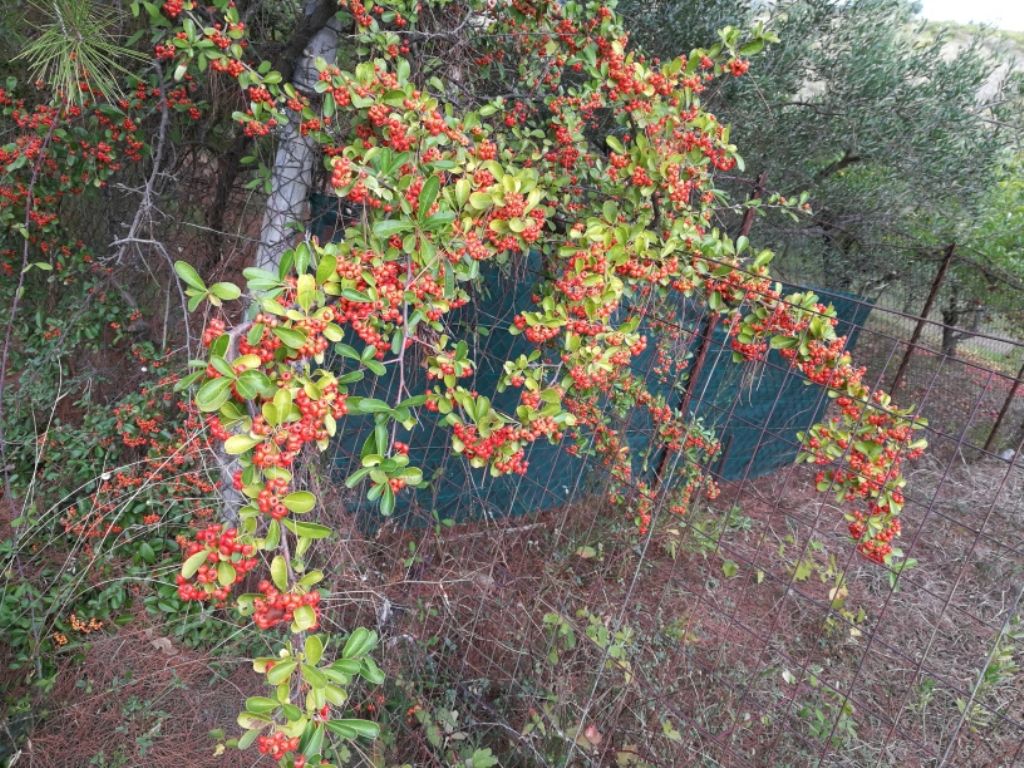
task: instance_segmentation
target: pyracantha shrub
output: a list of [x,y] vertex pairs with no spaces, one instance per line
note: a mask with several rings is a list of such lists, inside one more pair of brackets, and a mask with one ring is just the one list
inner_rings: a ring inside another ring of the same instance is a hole
[[[183,593],[224,601],[251,553],[269,558],[271,579],[238,600],[261,628],[288,626],[294,636],[274,659],[256,660],[275,696],[248,702],[240,745],[252,744],[288,767],[326,756],[325,736],[374,735],[371,724],[331,717],[355,675],[379,682],[379,672],[367,655],[374,637],[357,629],[333,663],[321,662],[327,635],[307,635],[321,624],[320,572],[306,570],[307,551],[331,530],[302,519],[317,503],[296,481],[307,446],[325,449],[342,418],[373,420],[358,470],[347,480],[389,515],[403,489],[423,486],[423,472],[411,463],[405,435],[423,410],[442,415],[456,453],[495,476],[527,471],[526,448],[535,441],[566,442],[574,453],[597,455],[608,471],[612,496],[626,502],[641,531],[648,530],[659,498],[681,514],[695,495],[718,493],[703,469],[719,451],[715,436],[634,373],[631,363],[653,344],[660,375],[673,382],[686,376],[685,333],[672,322],[684,300],[701,304],[729,329],[737,359],[760,360],[769,348],[780,349],[795,370],[836,398],[836,415],[803,436],[804,458],[825,465],[818,484],[861,506],[848,512],[850,532],[864,556],[886,563],[899,553],[890,546],[903,502],[900,462],[921,450],[912,413],[865,386],[835,332],[835,313],[808,293],[783,296],[767,270],[772,256],[714,226],[714,215],[729,205],[715,185],[716,173],[744,169],[728,130],[701,104],[701,94],[722,78],[741,77],[770,34],[725,29],[718,44],[661,62],[634,51],[611,5],[553,1],[340,3],[339,18],[357,47],[353,64],[318,61],[315,88],[298,91],[267,63],[250,58],[238,9],[225,0],[200,8],[186,1],[146,5],[153,24],[155,56],[178,76],[234,82],[245,105],[234,114],[242,132],[261,141],[290,124],[318,148],[335,197],[358,212],[337,243],[306,238],[283,255],[278,270],[246,269],[248,313],[241,323],[216,318],[203,335],[208,354],[188,380],[212,435],[239,464],[232,482],[244,501],[227,547],[221,529],[190,545],[180,584]],[[504,413],[470,383],[477,363],[449,323],[453,311],[475,301],[487,270],[522,268],[533,253],[544,264],[533,290],[533,305],[490,333],[523,334],[534,349],[505,363],[497,390],[518,392],[518,407]],[[656,426],[654,449],[685,453],[684,471],[665,484],[639,473],[620,427],[634,409],[645,410]],[[471,95],[457,80],[424,75],[425,62],[444,72],[441,21],[459,31],[476,67]],[[176,265],[193,305],[238,300],[243,291],[228,282],[209,285],[186,263]],[[351,384],[393,371],[402,384],[395,402],[349,394]],[[424,391],[407,392],[405,371],[422,364],[428,383]],[[331,348],[339,363],[326,365]]]

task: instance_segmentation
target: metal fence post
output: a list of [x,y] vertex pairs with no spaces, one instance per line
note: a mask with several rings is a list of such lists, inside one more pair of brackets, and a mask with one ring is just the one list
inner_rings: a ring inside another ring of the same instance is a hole
[[947,248],[941,265],[932,283],[931,288],[920,317],[916,325],[890,388],[890,395],[894,395],[900,386],[909,361],[920,338],[939,291],[944,281],[950,264],[955,254],[955,243],[951,243]]
[[[718,312],[711,312],[705,319],[704,326],[695,356],[694,364],[689,373],[684,391],[676,410],[685,415],[689,407],[696,385],[704,366],[714,333],[720,318]],[[737,237],[748,236],[754,220],[756,209],[751,206],[744,212]],[[761,172],[757,178],[749,198],[750,203],[758,200],[764,194],[767,177],[767,172]],[[667,448],[663,448],[655,471],[655,481],[659,482],[670,452]]]
[[983,451],[990,452],[992,448],[1001,425],[1003,421],[1008,413],[1012,403],[1024,381],[1024,362],[1021,367],[994,423],[986,441],[983,447]]

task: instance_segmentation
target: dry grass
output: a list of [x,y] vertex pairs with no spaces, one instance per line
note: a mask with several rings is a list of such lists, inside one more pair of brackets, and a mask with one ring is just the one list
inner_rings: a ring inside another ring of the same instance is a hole
[[[328,603],[327,623],[340,630],[360,622],[378,626],[384,639],[380,655],[389,680],[385,705],[372,713],[391,728],[386,765],[455,766],[456,740],[432,745],[422,722],[406,716],[408,706],[459,713],[457,733],[504,756],[503,765],[937,766],[948,750],[947,766],[1012,766],[1023,739],[1024,697],[1019,674],[981,691],[973,705],[999,714],[981,728],[956,705],[969,697],[1017,595],[1024,573],[1024,469],[993,462],[945,467],[935,458],[922,461],[912,474],[905,540],[919,565],[905,573],[894,593],[884,572],[851,556],[839,513],[810,494],[807,471],[794,469],[727,489],[716,505],[665,527],[649,541],[636,542],[612,512],[592,499],[529,519],[442,531],[385,532],[369,541],[350,528],[326,558],[335,564],[336,593]],[[98,637],[83,659],[65,664],[46,716],[26,747],[21,763],[42,768],[81,766],[249,766],[256,754],[229,752],[214,758],[210,728],[231,729],[239,703],[257,681],[236,658],[189,652],[168,644],[142,619],[114,634]],[[621,665],[599,643],[601,626],[613,632],[629,627]],[[844,607],[867,615],[853,624],[829,602],[839,574],[848,592]],[[560,615],[577,639],[571,650],[554,632],[550,616]]]
[[16,765],[32,768],[136,768],[180,768],[185,765],[208,768],[233,768],[252,765],[253,756],[233,749],[215,755],[216,741],[209,736],[210,729],[236,730],[235,718],[243,697],[254,694],[257,681],[240,659],[194,652],[179,648],[142,618],[116,633],[97,635],[81,658],[68,658],[60,669],[56,686],[37,715],[40,722],[25,745]]
[[[522,519],[363,536],[332,484],[313,489],[326,501],[323,521],[343,533],[316,551],[329,576],[332,595],[325,603],[324,627],[340,633],[362,623],[381,632],[380,658],[388,677],[383,701],[357,690],[353,706],[387,725],[389,735],[369,754],[353,753],[351,765],[465,766],[465,745],[491,747],[506,767],[653,766],[956,768],[1010,768],[1024,761],[1024,677],[1009,665],[983,682],[995,648],[1024,664],[1024,650],[1005,638],[1009,620],[1024,613],[1024,465],[981,457],[978,449],[1010,385],[962,361],[917,354],[901,400],[920,401],[934,428],[931,451],[910,469],[902,544],[916,564],[902,573],[895,589],[889,572],[858,559],[845,534],[842,510],[813,491],[811,470],[794,467],[754,481],[726,484],[721,498],[686,517],[661,521],[654,536],[638,540],[630,521],[595,498],[581,496],[562,508]],[[259,682],[230,643],[214,654],[185,651],[142,617],[111,634],[98,633],[83,657],[67,660],[18,764],[48,768],[99,766],[242,766],[256,761],[255,752],[214,754],[213,727],[232,735],[239,703]],[[859,349],[872,377],[887,381],[898,362],[881,338],[864,336]],[[1003,442],[1024,417],[1024,396],[1011,407]]]

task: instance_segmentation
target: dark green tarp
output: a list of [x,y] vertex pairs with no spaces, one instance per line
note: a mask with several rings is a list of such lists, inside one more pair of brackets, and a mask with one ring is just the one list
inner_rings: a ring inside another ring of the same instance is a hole
[[[758,477],[792,463],[797,453],[795,435],[820,419],[829,401],[820,387],[810,386],[774,351],[763,366],[733,364],[726,329],[719,324],[691,400],[691,413],[717,432],[724,450],[711,469],[722,481]],[[430,483],[427,489],[399,494],[395,515],[402,524],[428,523],[436,517],[459,521],[516,516],[561,505],[589,483],[599,483],[601,472],[591,472],[588,463],[566,453],[567,445],[534,444],[527,452],[529,468],[525,476],[490,478],[485,470],[474,470],[449,448],[450,431],[433,415],[422,411],[420,424],[400,438],[410,445],[410,463],[422,468]],[[519,391],[494,392],[504,361],[535,349],[521,336],[511,336],[504,330],[518,312],[532,307],[531,292],[541,263],[535,256],[516,274],[501,274],[495,269],[488,275],[482,300],[453,316],[454,337],[467,339],[478,368],[472,387],[493,399],[496,408],[511,412],[518,403]],[[341,420],[335,441],[334,465],[341,479],[359,466],[359,453],[371,427],[371,418],[354,416]],[[869,304],[851,295],[817,291],[824,304],[833,304],[840,320],[837,332],[848,335],[851,349],[871,309]],[[650,419],[634,413],[626,429],[638,476],[652,471],[657,458],[647,456],[651,428]],[[675,405],[685,381],[663,384],[649,373],[654,360],[653,345],[633,362],[637,372],[647,377],[651,389],[663,391]],[[369,379],[353,393],[395,402],[397,379],[390,370],[387,376]],[[704,319],[685,302],[674,320],[688,332],[698,337]],[[406,368],[406,383],[411,395],[427,388],[423,370]],[[333,215],[321,209],[317,217],[323,236],[329,237],[334,226]],[[375,525],[376,506],[368,503],[359,512],[364,524]],[[486,328],[499,329],[486,335]]]

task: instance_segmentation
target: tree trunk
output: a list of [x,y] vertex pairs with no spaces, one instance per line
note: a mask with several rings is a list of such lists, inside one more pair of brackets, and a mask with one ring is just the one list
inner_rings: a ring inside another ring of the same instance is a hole
[[[254,266],[276,273],[283,253],[291,246],[295,238],[294,224],[305,224],[317,152],[316,143],[299,132],[300,116],[292,114],[291,119],[280,128],[276,153],[271,175],[271,190],[267,201]],[[335,14],[330,14],[309,41],[295,67],[292,81],[298,91],[314,97],[313,87],[318,77],[315,61],[322,59],[333,64],[336,60],[341,24]],[[222,478],[223,518],[227,524],[237,524],[239,510],[245,502],[244,496],[234,488],[233,476],[238,469],[238,460],[219,450],[216,457]],[[305,7],[307,25],[311,16],[322,13],[323,3],[318,0],[309,0]]]
[[[286,45],[272,60],[274,69],[278,71],[284,80],[292,80],[303,57],[314,36],[328,24],[338,11],[336,0],[317,0],[305,6],[305,16]],[[253,140],[243,133],[238,135],[227,149],[218,159],[218,179],[208,225],[213,231],[213,242],[218,246],[223,235],[225,215],[236,180],[242,168],[241,161]]]
[[[1021,424],[1007,447],[1015,452],[1014,456],[1017,457],[1017,454],[1024,452],[1024,420],[1022,420]],[[1018,457],[1017,460],[1019,465],[1024,466],[1024,459]]]
[[961,314],[957,299],[957,293],[955,289],[950,295],[945,306],[942,310],[942,353],[948,356],[954,356],[961,337],[958,333],[956,327],[959,323]]
[[[308,203],[317,151],[313,140],[300,134],[298,114],[293,116],[280,130],[271,179],[271,191],[267,201],[255,263],[257,267],[276,272],[283,252],[288,249],[295,239],[294,224],[305,221],[308,211]],[[314,34],[297,65],[292,82],[299,91],[311,96],[318,74],[314,64],[319,57],[331,63],[336,60],[340,28],[340,23],[336,16],[331,16],[320,30]],[[319,6],[319,2],[308,2],[307,13],[312,15]]]

